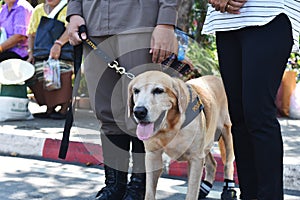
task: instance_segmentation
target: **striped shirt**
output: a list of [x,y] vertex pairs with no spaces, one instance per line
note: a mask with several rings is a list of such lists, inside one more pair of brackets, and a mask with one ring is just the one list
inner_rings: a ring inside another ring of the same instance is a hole
[[293,32],[293,36],[294,42],[293,51],[299,51],[299,43],[300,21],[300,0],[248,0],[240,10],[240,14],[235,14],[223,13],[216,11],[209,3],[207,13],[202,32],[204,34],[212,34],[218,31],[227,31],[240,29],[249,26],[261,26],[266,24],[275,18],[279,13],[285,13],[289,18],[292,24]]

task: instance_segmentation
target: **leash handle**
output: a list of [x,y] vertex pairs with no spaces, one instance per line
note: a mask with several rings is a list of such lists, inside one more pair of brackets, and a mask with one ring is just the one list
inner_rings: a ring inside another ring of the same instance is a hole
[[[89,39],[86,25],[82,24],[84,25],[79,26],[78,31],[79,39],[80,37],[81,41],[86,43],[91,48],[95,50],[97,50],[97,46],[96,43]],[[106,54],[105,55],[102,51],[101,54],[103,54],[102,56],[105,60],[106,62],[109,58]],[[82,34],[84,33],[86,34],[86,38],[82,38]]]
[[87,40],[85,39],[82,38],[82,34],[85,33],[88,39],[88,36],[87,29],[86,25],[82,24],[84,25],[79,26],[78,31],[79,38],[83,41]]

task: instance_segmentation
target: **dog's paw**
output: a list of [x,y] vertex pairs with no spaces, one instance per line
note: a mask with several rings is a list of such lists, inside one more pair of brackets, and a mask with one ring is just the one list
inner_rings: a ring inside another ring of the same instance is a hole
[[226,179],[225,178],[224,183],[223,191],[221,195],[221,200],[237,200],[236,191],[233,189],[235,188],[235,184],[233,180]]
[[211,188],[212,188],[212,184],[207,181],[203,180],[202,182],[201,180],[200,189],[198,200],[206,198],[206,197],[209,193]]
[[224,189],[221,195],[221,200],[237,200],[236,191],[233,189],[226,189],[225,191]]

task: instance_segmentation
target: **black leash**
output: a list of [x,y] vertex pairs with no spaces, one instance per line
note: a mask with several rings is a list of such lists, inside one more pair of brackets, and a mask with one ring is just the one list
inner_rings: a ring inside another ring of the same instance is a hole
[[[67,114],[61,143],[58,157],[65,160],[69,145],[69,141],[70,131],[73,124],[74,119],[73,115],[76,101],[77,91],[79,87],[80,79],[80,70],[82,58],[83,47],[81,43],[80,45],[74,46],[74,63],[75,81],[73,89],[73,98],[69,105],[69,108]],[[103,61],[107,63],[107,67],[114,69],[118,74],[122,75],[126,75],[129,79],[133,79],[135,76],[134,74],[127,72],[125,68],[120,66],[117,60],[115,60],[108,56],[102,49],[98,48],[96,43],[94,42],[88,37],[87,28],[85,25],[81,25],[78,32],[79,36],[83,43],[89,46],[93,50],[95,50],[95,53],[101,57]],[[176,55],[172,54],[171,56],[161,63],[162,64],[167,67],[165,73],[171,74],[175,72],[179,72],[183,76],[189,77],[187,79],[198,77],[202,75],[191,66],[178,60]],[[200,99],[197,98],[195,101],[190,103],[188,108],[192,111],[193,114],[187,116],[184,126],[185,126],[196,116],[204,109],[202,104],[199,106]],[[82,39],[82,33],[85,33],[87,37]]]
[[83,48],[81,43],[80,45],[74,46],[74,69],[75,77],[74,88],[72,96],[73,96],[72,100],[69,105],[68,111],[66,115],[66,117],[63,134],[62,140],[60,146],[59,155],[58,157],[65,160],[69,145],[69,143],[70,131],[73,124],[74,118],[73,114],[76,101],[77,92],[77,88],[79,87],[81,73],[80,71],[82,59],[82,56]]
[[[73,89],[73,95],[72,93],[73,98],[69,105],[68,111],[66,117],[63,134],[58,157],[62,159],[65,159],[66,157],[69,145],[69,140],[71,128],[73,124],[74,120],[74,111],[76,100],[77,93],[79,86],[81,73],[80,71],[82,59],[83,47],[81,43],[80,45],[74,46],[74,63],[75,81]],[[79,28],[79,33],[78,31],[79,36],[83,43],[87,45],[93,50],[95,50],[95,53],[98,54],[107,65],[110,68],[115,69],[116,73],[120,74],[121,75],[125,75],[132,80],[135,76],[131,73],[127,73],[125,68],[120,66],[117,60],[114,60],[107,55],[104,51],[97,47],[96,43],[91,40],[88,36],[87,29],[86,25],[81,25]],[[84,39],[80,36],[84,33],[85,33],[87,37]]]

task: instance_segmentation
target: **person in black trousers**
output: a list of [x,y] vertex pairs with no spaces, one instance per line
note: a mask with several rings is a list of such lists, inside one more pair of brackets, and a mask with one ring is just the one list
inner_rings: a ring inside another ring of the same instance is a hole
[[[78,36],[79,27],[86,24],[88,37],[112,59],[107,62],[102,56],[96,53],[86,44],[83,45],[84,66],[84,73],[86,78],[91,105],[101,123],[101,141],[103,152],[103,158],[105,173],[105,185],[96,195],[96,200],[143,200],[145,195],[145,181],[146,177],[145,168],[145,152],[143,142],[138,139],[135,134],[136,124],[128,118],[126,111],[127,107],[126,103],[127,87],[129,80],[126,75],[121,75],[117,73],[115,69],[110,68],[106,65],[116,58],[121,67],[125,67],[127,72],[131,72],[136,75],[144,71],[153,69],[159,67],[161,62],[170,56],[177,44],[174,32],[177,19],[177,11],[181,0],[163,0],[155,1],[143,0],[135,1],[123,0],[117,1],[109,0],[105,1],[77,0],[69,0],[68,5],[67,18],[70,22],[68,26],[69,34],[69,40],[72,45],[77,45],[82,42]],[[132,163],[130,180],[128,182],[129,163],[131,157]]]
[[[231,33],[217,33],[217,40],[218,52],[220,63],[220,70],[227,93],[231,119],[233,124],[232,129],[236,160],[240,184],[242,191],[248,191],[245,195],[250,195],[256,198],[257,191],[261,190],[272,195],[277,194],[278,199],[283,196],[283,144],[281,134],[280,125],[276,117],[277,111],[275,103],[275,99],[292,45],[292,37],[289,22],[286,16],[280,15],[274,21],[262,28],[253,27]],[[268,34],[270,30],[279,33],[275,35]],[[272,47],[275,41],[277,41],[276,48]],[[263,197],[262,199],[272,199]]]
[[[233,0],[222,0],[223,4],[218,4],[218,1],[210,0],[211,5],[208,11],[207,16],[203,30],[204,33],[215,33],[220,70],[224,84],[228,100],[230,116],[232,121],[232,130],[239,184],[242,200],[251,200],[255,199],[264,200],[278,200],[283,199],[283,144],[280,125],[277,119],[277,109],[275,103],[277,93],[293,44],[296,50],[299,45],[299,36],[296,30],[299,24],[299,20],[300,12],[290,12],[291,7],[298,6],[296,1],[287,1],[287,4],[281,4],[280,1],[272,1],[274,6],[266,7],[263,2],[253,1],[245,1],[239,4]],[[263,16],[261,13],[267,13]]]

